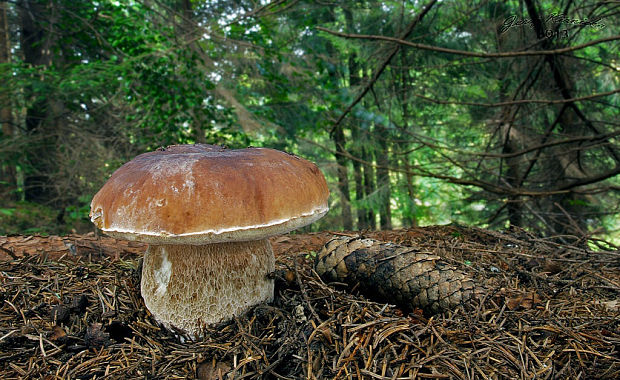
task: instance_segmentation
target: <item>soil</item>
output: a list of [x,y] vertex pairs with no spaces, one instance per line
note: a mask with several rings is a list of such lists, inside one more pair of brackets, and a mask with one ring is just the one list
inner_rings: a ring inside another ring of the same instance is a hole
[[[304,379],[447,379],[620,378],[620,253],[616,247],[592,241],[544,239],[520,230],[500,232],[452,225],[377,232],[325,232],[279,236],[271,239],[276,255],[276,297],[272,304],[260,305],[235,320],[207,328],[205,338],[195,342],[159,327],[143,304],[139,290],[140,260],[145,245],[91,234],[60,236],[0,236],[0,378],[88,379],[97,378]],[[357,286],[323,281],[313,269],[313,260],[326,242],[337,236],[358,234],[382,241],[408,245],[437,256],[471,276],[481,291],[477,299],[439,314],[429,315],[417,309],[397,308],[387,299],[368,298]]]

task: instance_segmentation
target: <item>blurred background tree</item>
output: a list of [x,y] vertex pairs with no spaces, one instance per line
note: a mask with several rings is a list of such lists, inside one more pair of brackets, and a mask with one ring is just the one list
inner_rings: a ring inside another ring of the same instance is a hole
[[174,143],[213,143],[234,147],[265,146],[292,151],[318,163],[329,179],[332,212],[313,228],[348,229],[385,229],[454,222],[493,228],[522,227],[567,241],[594,235],[617,239],[620,185],[618,39],[615,26],[619,20],[618,4],[588,0],[540,1],[348,1],[344,2],[281,0],[268,1],[128,0],[108,1],[20,0],[0,2],[0,142],[2,201],[0,208],[0,233],[89,231],[88,206],[91,196],[117,167],[139,153]]

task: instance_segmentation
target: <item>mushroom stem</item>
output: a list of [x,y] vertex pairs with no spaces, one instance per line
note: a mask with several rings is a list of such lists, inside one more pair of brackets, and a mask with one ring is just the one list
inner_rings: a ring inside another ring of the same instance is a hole
[[275,258],[268,239],[262,240],[211,244],[205,245],[150,245],[144,257],[141,285],[141,292],[147,308],[159,322],[169,329],[179,329],[194,337],[202,336],[202,327],[216,323],[244,313],[252,306],[262,302],[269,302],[273,300],[274,284],[267,276],[275,269]]

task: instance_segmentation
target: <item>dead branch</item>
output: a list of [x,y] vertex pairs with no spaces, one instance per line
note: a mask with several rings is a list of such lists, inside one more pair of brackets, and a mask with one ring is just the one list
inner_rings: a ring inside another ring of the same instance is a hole
[[377,35],[353,34],[334,31],[323,27],[317,27],[317,29],[340,37],[354,39],[381,40],[396,43],[405,46],[426,50],[471,57],[486,58],[505,58],[529,56],[552,55],[562,54],[583,49],[595,45],[616,40],[620,40],[620,35],[611,36],[599,39],[582,44],[569,47],[561,48],[550,50],[535,50],[508,52],[493,53],[485,52],[475,52],[452,49],[412,42],[399,38]]
[[469,102],[440,100],[417,94],[413,95],[419,98],[436,104],[459,105],[463,105],[485,107],[499,107],[524,104],[562,104],[579,102],[612,95],[620,93],[620,89],[619,89],[593,94],[580,97],[564,99],[523,99],[501,102],[491,103]]
[[435,173],[419,165],[409,165],[408,168],[386,165],[379,165],[375,163],[355,156],[345,151],[339,152],[324,145],[308,139],[300,138],[299,140],[319,147],[333,154],[340,154],[353,161],[356,161],[376,169],[381,168],[386,168],[393,172],[438,179],[446,181],[453,184],[477,187],[494,194],[506,196],[518,196],[543,197],[552,195],[565,194],[573,191],[574,188],[598,182],[615,176],[620,174],[620,166],[599,174],[589,177],[575,180],[545,191],[532,190],[525,188],[516,188],[502,185],[474,178],[470,179],[466,178],[461,178],[450,175]]

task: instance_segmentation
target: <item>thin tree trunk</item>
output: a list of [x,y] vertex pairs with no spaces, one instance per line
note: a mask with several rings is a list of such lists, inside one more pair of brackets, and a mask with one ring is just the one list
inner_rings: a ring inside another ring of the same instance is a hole
[[[355,198],[357,202],[357,227],[359,231],[368,228],[366,208],[360,204],[365,198],[363,181],[362,164],[356,160],[352,160],[355,189]],[[353,93],[362,81],[359,75],[359,67],[357,61],[357,55],[354,50],[348,55],[349,88]],[[361,152],[362,151],[360,130],[356,122],[351,128],[353,144],[350,150],[353,156],[360,158],[362,156]],[[356,32],[354,25],[353,15],[349,8],[342,7],[345,18],[346,28],[350,33]]]
[[[406,140],[405,135],[406,130],[409,129],[408,121],[410,120],[410,102],[409,91],[411,87],[410,83],[409,70],[406,60],[406,50],[401,49],[400,54],[401,65],[400,76],[400,96],[399,100],[402,108],[402,120],[404,121],[403,130],[403,140]],[[417,226],[417,222],[415,210],[415,192],[413,182],[413,177],[407,155],[402,155],[402,165],[405,170],[404,176],[407,190],[409,210],[403,217],[403,222],[409,226]],[[406,144],[402,144],[401,149],[407,149]]]
[[[16,189],[17,187],[15,163],[10,161],[0,165],[0,199],[8,200],[16,198]],[[10,39],[7,16],[8,2],[0,2],[0,64],[10,63],[11,59],[10,52]],[[0,93],[0,123],[2,134],[2,138],[8,140],[13,137],[14,131],[12,120],[12,113],[11,100],[8,92]]]
[[[49,180],[57,170],[53,156],[56,149],[57,133],[50,122],[54,117],[51,112],[50,105],[50,99],[45,97],[52,94],[35,94],[32,90],[27,88],[26,92],[27,96],[35,99],[27,109],[25,124],[31,143],[27,156],[27,174],[24,179],[24,188],[26,200],[42,203],[48,203],[56,198]],[[52,62],[52,49],[51,32],[53,28],[53,3],[29,0],[23,0],[18,3],[21,19],[21,43],[25,62],[34,66],[50,66]],[[47,27],[43,26],[44,20]]]
[[[582,214],[581,204],[587,204],[588,200],[584,195],[572,192],[552,197],[558,200],[553,203],[555,213],[561,210],[562,216],[554,219],[555,233],[564,234],[584,235],[587,230],[587,219]],[[555,183],[564,183],[571,182],[575,179],[587,178],[588,174],[583,166],[585,159],[583,152],[578,143],[571,146],[565,145],[552,156],[553,160],[548,160],[546,164],[551,167],[550,173],[554,173]],[[558,109],[557,120],[564,135],[575,136],[590,134],[600,134],[599,130],[585,115],[577,103],[570,102]],[[573,99],[573,82],[571,76],[565,66],[563,57],[559,55],[546,55],[545,59],[550,71],[548,81],[556,86],[563,99]],[[533,27],[538,36],[544,33],[544,15],[537,8],[535,3],[531,0],[525,0],[524,2]],[[616,164],[620,164],[620,155],[614,144],[609,144],[605,146],[609,156]],[[554,48],[551,40],[544,39],[541,48],[546,49]]]
[[413,182],[413,176],[410,172],[410,166],[406,158],[403,161],[405,168],[406,172],[405,172],[407,191],[409,197],[410,207],[409,214],[404,218],[410,227],[414,227],[418,226],[416,214],[415,192]]
[[[373,195],[376,189],[374,169],[372,165],[368,164],[364,164],[363,167],[364,189],[365,196],[369,197]],[[371,204],[365,211],[366,213],[366,218],[367,228],[371,230],[376,230],[376,218],[374,210]],[[362,148],[362,157],[364,162],[373,163],[373,158],[372,153],[366,148]]]
[[[175,23],[177,36],[186,44],[190,45],[188,48],[192,47],[197,48],[193,46],[197,31],[194,14],[192,7],[192,2],[189,0],[178,0],[177,5],[178,13],[174,15],[176,19],[180,19],[178,23]],[[207,122],[203,114],[201,112],[192,114],[192,125],[190,126],[195,142],[201,144],[206,143],[206,136],[204,127]],[[192,78],[187,78],[188,80],[192,80]],[[201,49],[197,47],[199,51]]]
[[[357,204],[357,226],[358,230],[362,230],[368,228],[366,208],[361,205],[361,202],[365,199],[363,177],[363,168],[361,163],[357,160],[353,160],[352,163],[353,164],[354,176],[355,192]],[[354,127],[352,130],[352,137],[355,145],[359,144],[359,133],[358,128]],[[356,149],[351,149],[352,153],[355,157],[361,157],[361,149],[355,148]]]
[[[353,230],[353,224],[350,200],[350,191],[348,175],[348,160],[345,155],[347,152],[345,148],[346,142],[343,125],[336,125],[329,134],[335,146],[335,157],[337,165],[338,189],[340,193],[340,200],[342,225],[345,230]],[[330,81],[335,84],[339,82],[338,73],[334,70],[329,71]],[[326,49],[329,56],[337,56],[336,48],[332,44],[327,44]]]
[[[501,140],[502,153],[507,155],[514,152],[519,151],[521,146],[527,143],[524,141],[520,141],[524,135],[518,131],[519,126],[513,123],[519,108],[509,105],[501,107],[498,124],[499,136]],[[498,180],[503,182],[514,189],[520,186],[519,181],[522,175],[521,164],[522,157],[517,156],[515,157],[508,157],[501,162],[498,174]],[[522,204],[518,196],[512,196],[507,199],[506,208],[508,220],[511,226],[522,226]],[[505,81],[499,89],[499,95],[500,101],[508,101],[512,100],[512,96],[508,93],[510,81]],[[498,38],[496,42],[498,51],[511,50],[507,46],[510,42],[507,38]],[[502,77],[508,77],[514,68],[506,63],[504,63]]]
[[336,153],[335,155],[337,163],[338,183],[338,188],[341,194],[342,222],[343,228],[346,230],[352,230],[353,226],[350,201],[349,185],[347,164],[347,160],[343,153],[345,153],[344,147],[345,143],[345,137],[342,129],[339,125],[334,131],[332,138],[336,147]]
[[378,167],[376,172],[377,180],[377,186],[379,190],[380,200],[380,230],[387,230],[392,229],[391,212],[391,191],[388,166],[390,166],[388,154],[387,130],[383,125],[377,125],[377,131],[379,151],[377,157],[377,165]]
[[[509,197],[507,205],[508,219],[511,226],[522,226],[522,207],[518,197]],[[510,137],[512,126],[510,120],[502,119],[500,128],[502,137],[504,135],[504,143],[502,149],[502,154],[508,154],[513,153],[519,149],[515,145],[515,141]],[[505,160],[507,168],[506,172],[503,178],[512,188],[517,187],[517,182],[519,179],[519,162],[518,157],[512,157]],[[509,118],[509,113],[505,113],[504,116]]]

